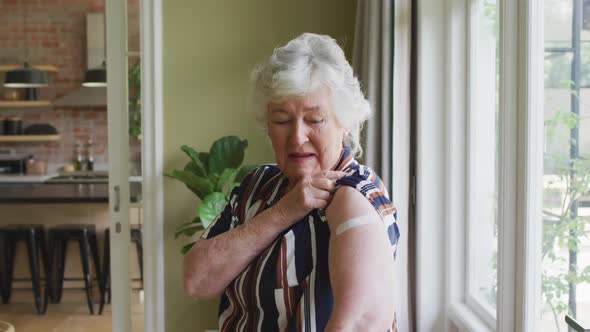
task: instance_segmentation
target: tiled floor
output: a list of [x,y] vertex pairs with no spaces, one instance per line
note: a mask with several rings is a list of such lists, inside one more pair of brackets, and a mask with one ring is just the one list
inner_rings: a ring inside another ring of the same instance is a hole
[[[14,290],[10,304],[0,304],[0,321],[6,321],[15,326],[16,332],[37,332],[41,331],[56,332],[98,332],[111,331],[111,306],[107,303],[102,315],[98,315],[98,296],[96,297],[94,309],[96,315],[90,315],[83,290],[69,290],[65,289],[63,295],[61,303],[57,304],[50,303],[45,315],[36,315],[31,291],[23,290]],[[143,304],[140,300],[140,291],[132,291],[132,332],[143,332]]]

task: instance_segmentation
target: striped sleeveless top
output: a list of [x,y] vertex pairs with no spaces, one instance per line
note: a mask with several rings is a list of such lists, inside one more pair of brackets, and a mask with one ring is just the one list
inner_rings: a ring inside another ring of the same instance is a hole
[[[228,286],[221,299],[219,310],[219,328],[221,332],[246,331],[323,331],[330,317],[334,302],[328,267],[328,248],[330,236],[330,230],[323,210],[316,209],[286,230],[265,250],[260,253]],[[202,238],[209,239],[246,223],[253,217],[262,211],[272,206],[282,197],[287,185],[287,179],[275,164],[261,165],[243,179],[241,184],[233,190],[228,204],[222,212],[203,233]],[[350,186],[363,194],[379,214],[390,240],[393,261],[400,233],[396,221],[396,211],[380,178],[369,168],[358,163],[351,155],[349,149],[345,147],[337,164],[333,169],[350,173],[336,182],[336,189],[340,186]],[[389,331],[396,331],[395,323]]]

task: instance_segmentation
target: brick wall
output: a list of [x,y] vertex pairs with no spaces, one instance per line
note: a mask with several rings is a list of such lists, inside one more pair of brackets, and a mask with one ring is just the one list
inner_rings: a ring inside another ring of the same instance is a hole
[[[56,65],[59,69],[58,73],[49,73],[50,87],[38,89],[38,98],[45,100],[54,100],[80,87],[86,67],[86,13],[104,12],[104,0],[0,0],[0,64],[13,64],[22,63],[28,48],[28,58],[30,63]],[[74,150],[75,141],[85,142],[89,139],[94,140],[96,163],[107,163],[107,118],[106,107],[53,107],[40,109],[0,108],[0,116],[22,116],[24,126],[39,123],[49,123],[57,129],[62,138],[60,142],[34,143],[1,143],[0,148],[15,148],[18,154],[32,154],[51,163],[67,163],[71,161]],[[139,0],[128,0],[129,21],[129,51],[139,51]],[[140,159],[140,145],[138,139],[130,138],[130,160],[136,164]],[[0,86],[0,100],[6,89]],[[0,73],[0,81],[4,82],[4,73]],[[25,12],[27,19],[23,23]]]

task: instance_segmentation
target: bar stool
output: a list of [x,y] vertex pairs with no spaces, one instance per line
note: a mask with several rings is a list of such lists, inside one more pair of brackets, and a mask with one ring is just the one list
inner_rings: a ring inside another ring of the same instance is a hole
[[49,232],[50,254],[50,269],[55,275],[55,287],[52,292],[53,298],[53,302],[60,303],[63,292],[63,286],[67,246],[69,241],[78,241],[80,249],[80,255],[84,276],[84,280],[88,307],[91,314],[94,314],[92,295],[92,278],[89,266],[88,256],[92,255],[92,257],[101,294],[102,290],[100,281],[102,278],[99,262],[96,229],[95,225],[91,224],[64,224],[53,227]]
[[4,289],[5,269],[5,258],[4,249],[5,245],[4,238],[4,234],[0,228],[0,300],[1,298],[2,290]]
[[[0,242],[3,242],[0,251],[3,257],[2,268],[3,272],[1,296],[3,304],[9,303],[11,295],[14,270],[14,263],[16,252],[16,243],[19,241],[26,241],[29,260],[29,265],[31,276],[36,309],[38,314],[44,314],[47,308],[47,300],[50,289],[50,278],[47,246],[45,240],[45,230],[43,225],[39,224],[17,224],[5,226],[1,228],[2,238]],[[45,291],[43,300],[41,296],[40,258],[43,260],[43,267],[45,275]]]
[[[110,303],[111,297],[111,289],[110,284],[111,280],[110,271],[110,229],[107,227],[104,234],[104,245],[103,268],[102,290],[100,299],[99,314],[102,314],[106,298],[108,294],[108,303]],[[142,230],[141,226],[135,225],[130,226],[130,238],[131,242],[135,243],[140,271],[140,278],[143,288],[143,261],[142,238]]]

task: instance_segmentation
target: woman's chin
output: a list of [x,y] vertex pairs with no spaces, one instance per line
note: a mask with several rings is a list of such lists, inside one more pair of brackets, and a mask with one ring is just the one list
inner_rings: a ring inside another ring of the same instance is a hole
[[304,168],[300,168],[292,169],[285,173],[290,180],[290,181],[297,182],[303,178],[314,175],[316,173],[315,168],[316,167],[308,167]]

